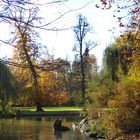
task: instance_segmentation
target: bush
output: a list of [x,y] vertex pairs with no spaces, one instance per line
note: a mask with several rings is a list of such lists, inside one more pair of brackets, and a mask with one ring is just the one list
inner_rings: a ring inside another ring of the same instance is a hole
[[115,111],[105,111],[101,117],[100,120],[100,129],[103,130],[104,130],[105,134],[108,139],[114,139],[120,136],[121,134],[122,136],[122,132],[119,128],[118,125],[118,121],[115,116],[116,116],[116,115]]
[[109,111],[104,113],[101,120],[102,127],[106,129],[108,134],[108,137],[117,137],[123,133],[128,133],[132,132],[137,131],[140,129],[140,91],[139,87],[140,83],[126,78],[125,79],[115,85],[114,93],[116,94],[110,98],[109,98],[107,103],[109,108]]

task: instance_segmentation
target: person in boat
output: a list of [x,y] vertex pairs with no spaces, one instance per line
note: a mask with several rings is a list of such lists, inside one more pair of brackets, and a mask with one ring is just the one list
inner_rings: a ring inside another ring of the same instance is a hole
[[54,127],[54,131],[66,131],[70,130],[67,126],[63,126],[62,124],[62,120],[58,119],[56,121],[55,119]]

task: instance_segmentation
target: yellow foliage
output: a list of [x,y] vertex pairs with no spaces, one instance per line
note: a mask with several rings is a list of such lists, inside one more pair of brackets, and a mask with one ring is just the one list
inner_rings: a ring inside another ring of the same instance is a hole
[[28,83],[25,87],[26,88],[32,88],[33,87],[32,83]]
[[136,36],[136,39],[140,39],[140,32],[138,32]]
[[43,94],[51,92],[56,89],[59,83],[58,78],[57,80],[57,75],[53,72],[42,72],[40,75],[39,82],[40,88]]

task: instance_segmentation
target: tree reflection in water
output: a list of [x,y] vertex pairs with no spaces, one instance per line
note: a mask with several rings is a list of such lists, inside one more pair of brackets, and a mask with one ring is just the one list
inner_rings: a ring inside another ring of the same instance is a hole
[[62,138],[62,132],[60,131],[54,131],[54,133],[56,140],[61,140]]

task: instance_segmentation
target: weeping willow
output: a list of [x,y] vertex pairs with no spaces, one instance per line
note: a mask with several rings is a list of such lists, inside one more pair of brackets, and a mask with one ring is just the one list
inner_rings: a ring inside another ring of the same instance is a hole
[[132,57],[133,49],[131,47],[127,46],[122,46],[118,48],[112,47],[108,47],[105,51],[105,59],[108,70],[113,81],[117,81],[119,80],[118,76],[118,72],[119,66],[120,66],[124,75],[128,75],[127,74],[129,70],[129,65],[130,65],[132,61]]
[[6,108],[13,99],[15,97],[16,93],[16,89],[15,82],[14,78],[9,69],[5,64],[0,63],[0,106],[2,111],[5,112],[6,110]]

